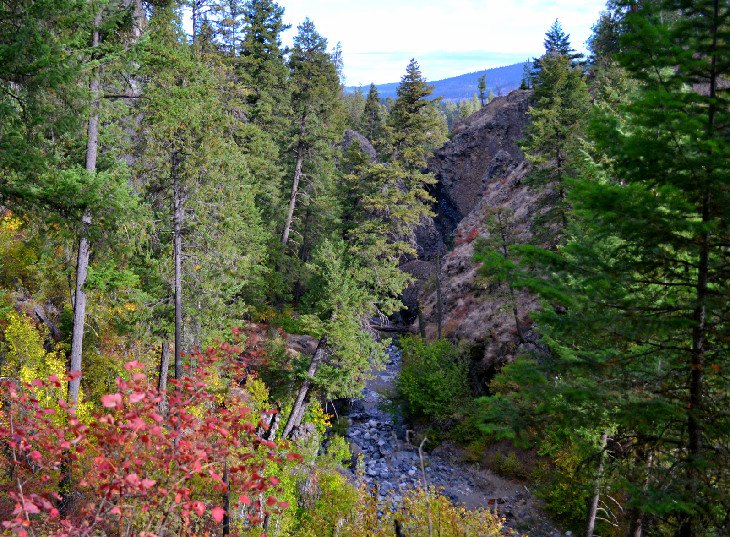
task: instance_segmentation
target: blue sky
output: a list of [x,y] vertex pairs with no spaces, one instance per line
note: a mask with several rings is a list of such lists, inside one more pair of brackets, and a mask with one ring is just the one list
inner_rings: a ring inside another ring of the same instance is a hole
[[576,49],[583,51],[592,27],[605,5],[604,0],[313,0],[278,0],[285,9],[285,20],[294,27],[286,33],[285,42],[290,43],[298,25],[308,16],[333,47],[339,40],[343,47],[347,85],[394,82],[400,79],[410,58],[415,56],[428,80],[437,80],[487,68],[516,63],[541,53],[544,33],[556,18],[560,20]]

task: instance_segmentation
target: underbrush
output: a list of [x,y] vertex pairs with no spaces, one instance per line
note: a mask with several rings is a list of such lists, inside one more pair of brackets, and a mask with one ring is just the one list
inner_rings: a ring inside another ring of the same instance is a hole
[[403,361],[402,369],[397,384],[399,394],[405,403],[406,413],[412,418],[424,418],[428,420],[447,420],[463,416],[469,392],[468,379],[468,365],[461,350],[446,340],[427,342],[417,336],[400,339]]

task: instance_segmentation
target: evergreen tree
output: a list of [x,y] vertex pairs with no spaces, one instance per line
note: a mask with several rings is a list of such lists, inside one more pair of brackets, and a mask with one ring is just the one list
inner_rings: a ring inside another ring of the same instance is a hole
[[230,57],[234,58],[239,54],[244,38],[244,10],[245,12],[244,0],[216,0],[212,8],[214,16],[211,20],[215,21],[217,28],[217,36],[222,46],[222,48]]
[[465,99],[459,102],[459,114],[462,119],[467,118],[479,111],[480,107],[482,106],[479,98],[475,95],[470,99]]
[[516,287],[524,286],[523,281],[525,277],[517,261],[514,248],[520,244],[519,238],[515,232],[511,220],[513,216],[510,211],[498,207],[489,213],[486,224],[489,235],[485,238],[481,237],[475,242],[474,251],[474,259],[482,264],[479,273],[487,282],[506,285],[506,301],[513,316],[515,328],[519,343],[523,345],[526,341],[523,328],[522,317],[519,310]]
[[540,207],[541,214],[533,222],[538,239],[554,245],[558,243],[561,228],[567,224],[570,210],[567,198],[570,178],[575,177],[581,166],[581,147],[585,130],[585,122],[589,107],[589,95],[582,73],[572,66],[569,58],[559,54],[547,54],[540,61],[541,69],[534,81],[534,104],[530,109],[530,123],[527,129],[527,135],[522,147],[527,157],[536,166],[529,181],[541,188],[544,194]]
[[[433,92],[422,77],[417,63],[412,60],[398,89],[398,96],[388,119],[387,130],[390,153],[390,163],[371,162],[354,143],[345,155],[343,189],[345,225],[344,235],[361,269],[362,283],[373,297],[380,310],[389,315],[401,308],[400,297],[412,279],[398,268],[404,256],[416,255],[413,232],[431,212],[430,205],[434,201],[426,189],[435,182],[433,176],[423,171],[429,153],[445,139],[445,122],[434,101],[426,98]],[[377,95],[371,91],[373,103]]]
[[251,120],[277,139],[281,139],[290,115],[290,92],[288,81],[289,72],[284,58],[285,50],[282,45],[281,34],[290,27],[283,22],[284,9],[273,0],[248,0],[243,9],[244,34],[240,48],[239,75],[243,82],[251,90],[247,100],[248,110]]
[[345,242],[325,240],[317,250],[311,267],[319,284],[314,287],[315,301],[315,313],[305,317],[303,321],[311,325],[311,331],[320,335],[318,346],[306,365],[307,370],[297,393],[283,433],[286,439],[300,426],[308,400],[313,392],[323,395],[326,399],[347,398],[360,394],[365,385],[369,371],[381,368],[385,354],[385,342],[376,341],[368,327],[369,320],[377,313],[375,298],[362,283],[362,268],[350,254]]
[[544,41],[545,54],[558,54],[572,59],[575,54],[575,50],[571,46],[569,34],[565,33],[560,22],[556,19],[546,34]]
[[540,58],[534,59],[527,83],[527,87],[531,87],[530,82],[534,83],[534,81],[540,74],[543,68],[542,61],[545,57],[557,55],[566,58],[570,61],[572,67],[577,67],[579,58],[582,58],[582,54],[577,53],[572,47],[570,40],[570,35],[565,33],[560,22],[556,19],[547,32],[544,41],[545,54]]
[[[87,285],[92,247],[102,237],[121,225],[116,219],[125,213],[132,215],[135,201],[129,190],[124,168],[115,157],[102,154],[105,143],[117,143],[102,133],[102,91],[106,82],[111,88],[118,68],[129,57],[124,54],[139,36],[136,28],[124,23],[131,21],[129,7],[113,2],[90,5],[79,3],[63,5],[52,2],[42,5],[20,6],[17,19],[23,32],[17,34],[0,50],[3,54],[15,50],[27,63],[23,68],[11,60],[2,72],[12,106],[0,106],[0,113],[10,115],[8,139],[20,141],[19,147],[31,150],[22,156],[12,151],[0,151],[0,166],[9,164],[13,168],[2,187],[6,195],[18,203],[17,208],[44,209],[51,215],[61,216],[70,226],[78,244],[74,279],[73,308],[74,312],[69,362],[71,371],[81,372],[87,301]],[[82,380],[79,374],[69,382],[68,399],[73,404],[77,404]],[[67,109],[59,105],[55,91],[68,89]],[[77,35],[89,36],[90,47],[83,47],[81,38],[71,38],[73,24],[78,24]],[[42,105],[46,112],[61,112],[49,122],[39,114]],[[54,143],[56,127],[61,138],[69,137],[66,143]],[[84,123],[72,119],[74,115],[85,118]],[[16,137],[24,130],[26,135],[23,141]],[[80,139],[86,141],[83,147],[75,143]],[[44,45],[40,39],[48,39],[48,46]],[[8,15],[15,19],[17,15],[12,11]],[[88,72],[88,80],[80,75]],[[106,64],[103,73],[100,64]]]
[[334,63],[327,49],[327,40],[319,34],[311,21],[307,18],[298,28],[289,62],[291,74],[292,98],[292,105],[294,116],[293,128],[291,133],[293,142],[291,147],[294,159],[293,175],[290,199],[281,239],[283,246],[289,242],[300,192],[300,183],[303,176],[308,174],[310,178],[310,186],[314,186],[317,176],[324,168],[317,165],[317,160],[323,158],[331,160],[332,143],[341,133],[341,120],[339,96],[341,91],[340,80]]
[[[225,97],[220,93],[226,76],[224,66],[197,53],[181,36],[178,13],[168,8],[157,10],[151,22],[151,35],[145,57],[144,69],[149,78],[141,111],[143,115],[139,173],[146,182],[147,196],[156,213],[156,257],[171,256],[171,262],[159,262],[163,280],[171,282],[171,288],[159,290],[165,294],[157,299],[164,303],[169,296],[173,297],[175,340],[175,376],[182,376],[182,353],[226,332],[244,310],[243,299],[255,297],[256,282],[262,273],[266,238],[254,200],[254,190],[244,154],[235,143],[236,122],[226,114]],[[214,315],[203,317],[203,312],[214,311]]]
[[440,115],[436,106],[437,101],[428,99],[433,91],[421,74],[420,67],[416,60],[412,58],[397,89],[397,97],[389,114],[387,124],[389,130],[388,135],[392,162],[400,164],[406,171],[413,172],[414,183],[419,186],[429,181],[426,174],[421,174],[421,170],[426,167],[426,160],[431,151],[445,142],[446,134],[442,128]]
[[377,88],[375,84],[371,84],[362,114],[361,123],[362,134],[377,147],[382,141],[384,135],[385,119],[385,110],[380,100]]
[[641,85],[618,119],[601,110],[592,128],[598,151],[605,154],[603,173],[579,179],[569,197],[577,215],[568,235],[573,238],[556,254],[548,254],[549,299],[560,308],[547,307],[537,320],[555,356],[546,366],[564,400],[584,402],[587,414],[568,408],[561,414],[575,431],[592,415],[608,410],[597,425],[613,428],[618,455],[607,462],[612,482],[604,484],[611,492],[627,496],[622,523],[631,535],[713,536],[725,533],[730,510],[727,441],[729,401],[725,371],[730,367],[728,340],[730,262],[727,245],[730,235],[728,113],[730,101],[721,81],[729,75],[728,49],[719,45],[730,37],[730,7],[716,0],[696,1],[669,0],[658,2],[621,2],[628,10],[618,61]]
[[359,88],[351,93],[346,93],[342,95],[343,104],[345,111],[347,122],[347,127],[352,130],[359,132],[363,131],[362,119],[364,115],[364,110],[366,103],[365,96]]
[[477,86],[478,90],[479,100],[482,108],[487,104],[487,93],[486,74],[481,77],[479,77]]

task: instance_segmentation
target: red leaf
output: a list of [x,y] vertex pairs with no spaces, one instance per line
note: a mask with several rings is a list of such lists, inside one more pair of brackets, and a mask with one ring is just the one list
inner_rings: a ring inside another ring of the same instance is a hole
[[31,514],[36,514],[40,513],[40,509],[32,502],[31,501],[26,499],[23,504],[23,509],[26,513]]
[[133,392],[129,397],[129,399],[130,403],[134,404],[138,403],[144,399],[145,399],[146,395],[144,393],[140,392]]
[[128,371],[131,371],[137,369],[144,369],[144,365],[138,361],[134,360],[136,361],[131,361],[125,364],[124,368]]
[[29,456],[33,461],[38,462],[42,459],[42,456],[40,452],[36,450],[29,452]]
[[269,496],[266,501],[266,505],[270,507],[276,505],[277,501],[273,496]]
[[216,507],[211,510],[211,514],[213,518],[214,521],[219,524],[222,523],[226,513],[225,510],[220,507]]
[[193,510],[198,516],[202,516],[205,512],[205,506],[202,502],[198,501],[195,501],[192,506]]
[[270,480],[270,481],[273,486],[276,486],[280,484],[280,480],[279,479],[275,477],[271,477]]
[[299,454],[295,453],[288,453],[286,457],[288,461],[299,461],[303,460],[303,456]]
[[247,495],[243,495],[239,496],[239,501],[245,506],[251,506],[252,502],[249,496]]
[[80,378],[82,374],[83,373],[79,370],[75,370],[77,371],[72,371],[68,372],[67,376],[68,380],[75,380]]
[[102,405],[106,408],[112,409],[122,405],[122,396],[118,392],[114,394],[108,394],[101,397]]

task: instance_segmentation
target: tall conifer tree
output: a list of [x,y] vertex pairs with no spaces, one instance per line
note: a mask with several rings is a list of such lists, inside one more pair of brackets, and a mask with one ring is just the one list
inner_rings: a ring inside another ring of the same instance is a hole
[[300,184],[303,177],[309,174],[311,183],[324,168],[312,166],[316,160],[324,157],[327,161],[327,155],[332,149],[332,142],[341,135],[341,119],[339,97],[341,89],[339,76],[332,58],[327,49],[327,40],[319,34],[311,20],[307,19],[298,28],[299,32],[294,41],[294,45],[289,62],[291,74],[292,102],[294,117],[292,133],[293,144],[291,148],[294,159],[293,173],[290,198],[281,239],[282,245],[287,245],[289,241],[300,193]]
[[627,10],[619,62],[641,86],[618,118],[601,111],[592,129],[598,150],[605,155],[603,173],[580,179],[569,197],[577,217],[568,234],[572,237],[551,266],[553,286],[546,295],[564,307],[547,307],[538,319],[545,339],[551,344],[555,357],[549,374],[558,376],[562,400],[579,401],[587,412],[564,414],[575,428],[589,426],[614,428],[614,440],[622,449],[609,465],[615,490],[628,495],[625,524],[630,535],[655,534],[688,537],[726,533],[730,509],[727,441],[729,396],[726,371],[729,367],[730,240],[730,130],[730,97],[724,82],[730,73],[730,55],[724,44],[730,37],[730,6],[717,0],[621,3]]

